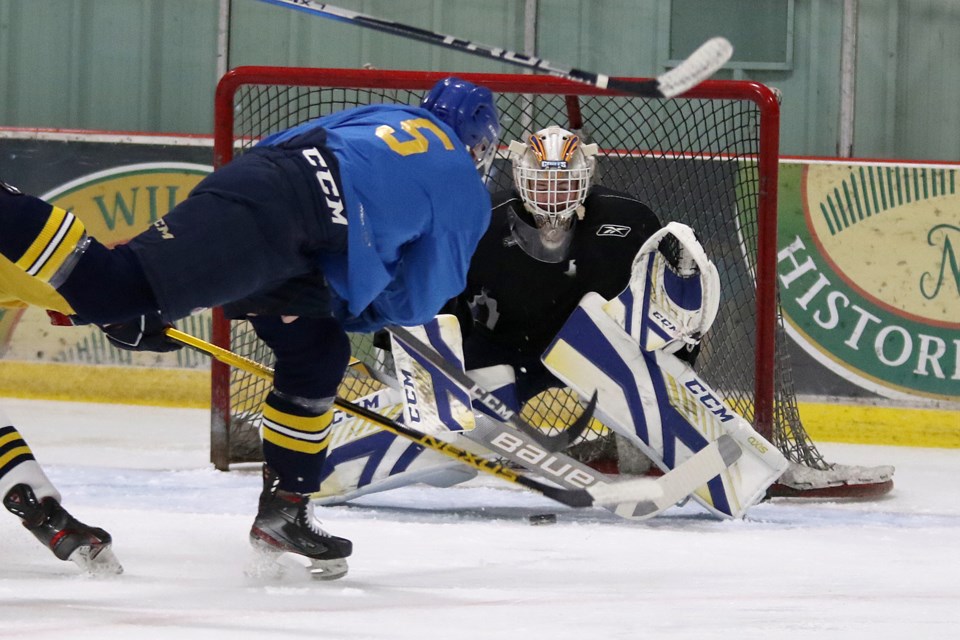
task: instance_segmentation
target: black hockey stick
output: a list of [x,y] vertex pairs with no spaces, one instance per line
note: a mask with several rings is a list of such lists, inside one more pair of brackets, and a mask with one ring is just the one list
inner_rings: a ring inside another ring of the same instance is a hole
[[546,60],[497,47],[493,47],[403,24],[385,20],[312,0],[260,0],[267,3],[291,8],[323,17],[491,59],[526,68],[600,88],[643,97],[672,98],[685,92],[711,76],[729,60],[733,52],[733,47],[725,38],[717,37],[708,40],[675,68],[651,80],[636,81],[620,79],[577,69],[558,66]]
[[524,421],[520,416],[492,394],[484,389],[465,373],[454,367],[431,347],[416,337],[407,329],[397,326],[389,326],[388,331],[412,351],[466,391],[472,399],[479,402],[488,409],[501,421],[526,434],[541,446],[552,452],[561,450],[571,445],[583,432],[588,426],[595,410],[597,401],[597,392],[594,393],[587,406],[573,423],[556,435],[548,436],[540,430]]

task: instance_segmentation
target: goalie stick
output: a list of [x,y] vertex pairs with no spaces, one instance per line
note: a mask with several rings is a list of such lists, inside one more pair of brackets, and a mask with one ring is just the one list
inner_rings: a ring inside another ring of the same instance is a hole
[[559,66],[540,58],[496,47],[489,46],[411,26],[382,19],[312,0],[259,0],[266,3],[290,8],[326,18],[391,34],[526,68],[600,88],[648,98],[670,98],[680,95],[711,76],[729,60],[734,49],[726,38],[716,37],[709,40],[673,69],[651,80],[636,81],[619,79],[578,69]]
[[[735,442],[723,436],[674,469],[657,479],[642,478],[606,484],[599,484],[583,489],[567,489],[555,487],[518,473],[499,464],[468,452],[453,445],[391,420],[373,411],[337,397],[334,406],[347,413],[368,421],[390,432],[448,456],[470,467],[532,490],[567,506],[576,508],[628,504],[635,517],[650,518],[675,503],[724,470],[739,457],[741,450]],[[169,326],[163,331],[168,338],[207,354],[222,362],[267,380],[273,380],[273,372],[271,368]]]

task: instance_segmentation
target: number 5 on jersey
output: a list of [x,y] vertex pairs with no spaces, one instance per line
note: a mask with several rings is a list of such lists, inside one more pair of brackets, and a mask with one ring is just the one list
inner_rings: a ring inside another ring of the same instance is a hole
[[447,151],[455,148],[448,137],[436,124],[425,118],[403,120],[400,125],[404,132],[408,134],[412,139],[408,140],[398,140],[395,135],[396,130],[388,125],[382,125],[376,128],[376,135],[386,142],[389,147],[401,156],[405,156],[422,153],[428,151],[429,141],[421,131],[423,129],[433,134],[442,144]]

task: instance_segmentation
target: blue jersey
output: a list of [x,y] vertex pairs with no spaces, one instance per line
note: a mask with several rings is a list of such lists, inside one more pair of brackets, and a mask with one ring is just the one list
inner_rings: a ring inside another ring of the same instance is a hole
[[353,109],[317,119],[263,139],[258,146],[276,146],[323,128],[326,138],[323,148],[334,155],[339,164],[340,184],[348,231],[348,254],[323,254],[319,260],[331,289],[344,301],[352,318],[345,320],[345,328],[352,331],[370,331],[388,324],[421,324],[431,319],[446,301],[463,291],[471,257],[489,222],[492,203],[470,155],[455,133],[424,109],[400,105],[377,105]]

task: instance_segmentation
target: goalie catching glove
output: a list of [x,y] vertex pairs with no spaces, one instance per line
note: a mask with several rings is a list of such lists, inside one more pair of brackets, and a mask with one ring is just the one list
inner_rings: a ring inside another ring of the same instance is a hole
[[707,256],[691,228],[681,223],[670,222],[645,242],[634,260],[627,298],[632,304],[624,304],[624,294],[605,305],[605,311],[620,322],[645,351],[661,350],[672,354],[687,345],[696,346],[715,320],[719,308],[720,284],[717,269]]

